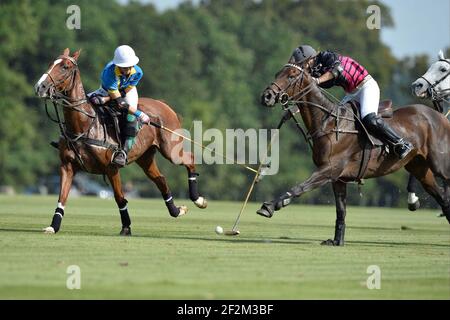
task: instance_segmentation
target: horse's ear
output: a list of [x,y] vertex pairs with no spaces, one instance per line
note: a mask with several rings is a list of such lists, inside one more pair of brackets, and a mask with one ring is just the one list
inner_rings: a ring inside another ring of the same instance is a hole
[[77,50],[79,51],[74,52],[73,56],[72,56],[76,61],[78,59],[81,52],[81,49]]
[[64,56],[68,56],[70,53],[70,52],[69,48],[67,48],[63,51],[62,55]]
[[446,59],[444,58],[444,54],[442,50],[440,50],[438,54],[438,58],[441,60],[442,60]]

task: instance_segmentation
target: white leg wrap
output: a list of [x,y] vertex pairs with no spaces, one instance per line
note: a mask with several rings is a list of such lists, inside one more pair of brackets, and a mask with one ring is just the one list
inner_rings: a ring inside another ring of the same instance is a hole
[[408,204],[412,204],[416,203],[419,199],[415,194],[416,193],[408,193]]
[[55,231],[53,227],[50,226],[43,229],[43,230],[45,234],[55,234]]
[[201,196],[195,201],[194,200],[194,204],[199,208],[206,208],[207,206],[207,202],[206,198],[205,198]]

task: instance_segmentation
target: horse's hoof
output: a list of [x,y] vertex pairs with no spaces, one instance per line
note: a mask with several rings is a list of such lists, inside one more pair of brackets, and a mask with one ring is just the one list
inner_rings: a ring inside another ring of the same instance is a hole
[[257,214],[267,218],[271,218],[273,216],[273,212],[272,208],[268,207],[272,204],[268,203],[263,203],[262,207],[258,210],[256,212]]
[[183,215],[187,214],[188,210],[187,206],[181,205],[183,206],[178,207],[179,211],[179,213],[177,217],[179,217]]
[[195,201],[194,200],[194,204],[199,208],[204,209],[206,208],[208,204],[206,198],[205,198],[201,196]]
[[321,245],[332,246],[336,246],[337,244],[334,240],[330,239],[328,239],[326,240],[321,242]]
[[418,199],[417,201],[411,204],[412,203],[408,203],[408,209],[411,211],[415,211],[420,208],[420,202]]
[[43,229],[44,234],[54,234],[56,233],[53,227],[50,226]]
[[129,227],[122,227],[122,228],[119,235],[122,236],[130,236],[132,235],[131,230],[131,228]]
[[256,211],[257,214],[267,218],[271,218],[273,215],[267,210],[263,208],[260,209]]

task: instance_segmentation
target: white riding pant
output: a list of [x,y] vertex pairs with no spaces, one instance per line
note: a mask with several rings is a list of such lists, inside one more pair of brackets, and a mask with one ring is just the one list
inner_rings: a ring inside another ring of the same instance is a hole
[[362,119],[367,115],[371,113],[378,114],[379,103],[380,99],[380,91],[379,87],[377,83],[374,79],[370,79],[360,88],[356,91],[352,93],[345,96],[341,102],[341,104],[345,104],[351,100],[355,100],[360,103],[360,107],[361,119]]
[[[136,87],[133,87],[131,90],[126,93],[125,100],[130,106],[132,108],[136,109],[138,105],[138,93]],[[94,94],[96,94],[105,97],[109,96],[109,95],[108,91],[107,91],[101,87],[100,88],[88,94],[88,98],[89,97]]]

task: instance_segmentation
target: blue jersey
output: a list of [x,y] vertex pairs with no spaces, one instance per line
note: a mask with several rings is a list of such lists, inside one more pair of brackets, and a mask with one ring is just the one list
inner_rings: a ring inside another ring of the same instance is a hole
[[109,62],[105,67],[103,71],[101,76],[102,88],[106,90],[110,93],[119,93],[119,91],[129,87],[136,86],[139,82],[143,75],[142,69],[137,65],[132,68],[129,76],[127,77],[121,74],[119,68],[113,62]]

